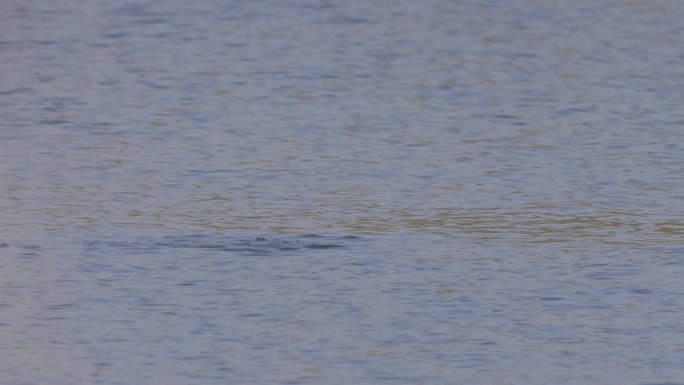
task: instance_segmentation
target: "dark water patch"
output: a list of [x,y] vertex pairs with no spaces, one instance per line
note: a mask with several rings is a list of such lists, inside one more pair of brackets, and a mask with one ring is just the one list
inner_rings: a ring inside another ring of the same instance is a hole
[[343,247],[345,246],[330,244],[312,244],[305,247],[308,247],[306,248],[319,249],[329,249]]
[[270,255],[278,252],[282,252],[311,249],[323,250],[328,249],[336,249],[348,247],[351,241],[362,239],[357,237],[329,237],[317,235],[308,235],[300,237],[273,237],[269,236],[249,237],[235,237],[213,236],[192,235],[190,236],[170,236],[159,239],[151,238],[124,240],[94,240],[84,242],[91,247],[108,247],[142,251],[156,250],[160,248],[179,248],[217,250],[253,254]]
[[37,122],[38,124],[49,125],[58,125],[65,124],[70,122],[69,120],[57,119],[50,119],[46,120],[41,120]]
[[0,96],[18,94],[18,93],[22,93],[31,92],[32,90],[31,88],[27,87],[21,87],[17,88],[3,90],[0,90]]

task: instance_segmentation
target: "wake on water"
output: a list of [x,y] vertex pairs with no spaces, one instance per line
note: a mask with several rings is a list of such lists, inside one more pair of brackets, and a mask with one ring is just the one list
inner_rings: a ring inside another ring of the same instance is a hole
[[277,237],[271,236],[239,237],[191,235],[192,236],[171,236],[156,238],[148,237],[122,240],[110,238],[86,241],[86,245],[93,247],[110,247],[145,250],[160,248],[179,248],[208,249],[237,252],[245,252],[257,254],[270,254],[274,252],[280,252],[311,249],[334,249],[348,247],[350,243],[361,238],[352,236],[336,237],[329,237],[317,235],[306,235],[294,237]]

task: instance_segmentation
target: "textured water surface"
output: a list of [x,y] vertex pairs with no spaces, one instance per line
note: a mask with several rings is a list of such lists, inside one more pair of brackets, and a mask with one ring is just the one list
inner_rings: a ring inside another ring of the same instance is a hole
[[21,0],[0,3],[0,383],[17,385],[410,384],[592,385],[596,384],[675,385],[684,380],[684,224],[682,204],[684,197],[684,3],[674,0],[484,1],[129,1]]

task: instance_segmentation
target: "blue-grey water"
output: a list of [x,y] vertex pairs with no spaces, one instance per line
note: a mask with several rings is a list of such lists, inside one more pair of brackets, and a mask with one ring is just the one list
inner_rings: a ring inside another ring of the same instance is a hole
[[24,0],[0,2],[0,383],[16,385],[413,384],[547,385],[552,384],[684,384],[684,2],[676,0],[299,1],[182,1]]

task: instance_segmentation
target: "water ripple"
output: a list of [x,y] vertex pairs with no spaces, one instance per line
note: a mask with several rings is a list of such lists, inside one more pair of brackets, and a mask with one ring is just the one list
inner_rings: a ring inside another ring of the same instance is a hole
[[317,235],[307,235],[292,237],[259,236],[253,237],[238,237],[192,235],[188,236],[170,236],[159,238],[140,238],[123,240],[119,239],[108,240],[102,239],[86,241],[86,245],[93,247],[108,247],[130,249],[141,251],[162,248],[181,248],[215,250],[246,253],[260,255],[268,255],[281,252],[312,249],[320,250],[344,248],[349,246],[350,241],[362,239],[354,236],[338,237],[328,237]]

